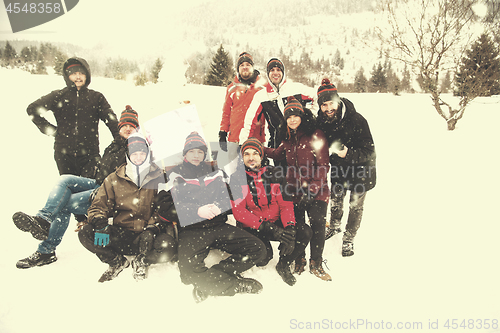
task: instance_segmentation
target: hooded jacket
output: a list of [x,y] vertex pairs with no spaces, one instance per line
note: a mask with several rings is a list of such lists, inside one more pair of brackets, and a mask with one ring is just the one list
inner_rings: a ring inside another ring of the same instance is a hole
[[233,82],[227,87],[225,99],[222,112],[222,118],[220,126],[220,130],[228,133],[227,141],[236,143],[245,141],[248,137],[241,137],[240,133],[243,126],[246,113],[256,93],[263,88],[259,72],[255,69],[251,80],[247,82],[241,81],[239,75],[235,76]]
[[[77,156],[99,154],[99,147],[98,124],[101,119],[107,126],[115,139],[119,137],[118,122],[117,118],[103,94],[87,88],[91,82],[91,72],[88,64],[84,59],[74,57],[66,61],[63,68],[67,68],[70,64],[81,64],[87,71],[85,84],[79,91],[64,70],[63,75],[67,87],[53,91],[30,104],[27,109],[28,114],[41,132],[47,135],[55,136],[54,149],[65,154]],[[52,124],[42,115],[47,111],[52,111],[54,115],[57,125]]]
[[244,121],[244,127],[242,131],[242,137],[253,137],[262,138],[261,142],[265,143],[265,123],[267,122],[269,132],[269,136],[267,146],[273,148],[277,148],[281,142],[276,136],[279,126],[284,123],[284,110],[289,96],[293,96],[301,103],[304,108],[309,104],[315,102],[313,98],[301,92],[303,86],[291,82],[287,84],[286,69],[283,64],[283,77],[278,86],[274,85],[271,81],[268,74],[266,74],[267,82],[262,90],[256,93],[251,104],[248,108],[247,114]]
[[277,170],[272,166],[265,166],[256,171],[246,168],[244,172],[246,176],[244,180],[239,180],[240,172],[236,171],[231,177],[231,188],[233,192],[232,210],[234,218],[244,227],[249,227],[257,230],[265,220],[273,223],[280,220],[284,228],[289,225],[295,225],[295,220],[293,203],[281,192],[286,183],[284,175],[280,178],[281,169]]
[[329,201],[330,195],[327,176],[330,168],[328,147],[327,140],[322,130],[316,129],[314,116],[309,109],[304,109],[304,114],[300,125],[296,131],[289,131],[286,122],[279,127],[278,132],[278,137],[282,141],[278,148],[264,147],[266,155],[277,161],[286,159],[287,165],[287,184],[283,192],[292,197],[294,203],[297,203],[304,194],[309,194],[314,196],[314,200]]
[[88,220],[90,224],[94,224],[94,221],[101,218],[107,219],[112,218],[112,224],[136,232],[142,232],[148,224],[154,224],[160,221],[155,213],[156,209],[156,197],[158,193],[158,185],[167,181],[164,173],[157,165],[148,163],[149,171],[143,180],[140,187],[137,186],[135,181],[127,174],[127,165],[132,163],[128,158],[126,163],[121,166],[107,177],[99,189],[88,211]]
[[376,156],[375,147],[368,123],[364,117],[356,111],[352,102],[345,98],[341,98],[342,113],[342,117],[338,122],[334,123],[328,121],[327,116],[321,111],[318,112],[317,122],[318,126],[325,134],[330,147],[338,146],[344,144],[348,149],[347,154],[344,159],[340,157],[335,153],[330,154],[332,191],[336,186],[340,186],[347,190],[354,190],[358,192],[367,191],[376,186]]

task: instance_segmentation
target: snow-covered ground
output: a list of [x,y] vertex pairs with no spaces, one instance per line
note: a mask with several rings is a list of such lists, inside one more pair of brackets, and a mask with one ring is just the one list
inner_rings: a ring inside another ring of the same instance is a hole
[[[4,124],[3,143],[4,161],[1,165],[3,190],[0,231],[0,332],[193,332],[276,332],[324,330],[366,330],[395,329],[421,331],[453,331],[453,324],[463,331],[499,332],[500,298],[498,260],[500,252],[499,219],[496,212],[500,182],[496,168],[500,98],[479,98],[470,107],[454,132],[446,132],[446,124],[433,109],[428,95],[340,94],[350,99],[369,122],[377,149],[378,185],[367,196],[363,221],[355,242],[355,255],[347,259],[340,256],[341,235],[327,241],[324,254],[333,282],[324,282],[305,271],[293,287],[286,285],[275,272],[276,257],[266,268],[249,270],[245,275],[260,280],[265,287],[261,294],[211,298],[197,305],[192,299],[192,287],[181,284],[176,265],[153,266],[147,281],[135,282],[129,267],[115,280],[102,284],[96,283],[106,266],[80,245],[73,220],[57,252],[58,261],[50,265],[24,270],[17,269],[14,263],[36,251],[38,241],[15,227],[10,217],[18,210],[33,214],[44,204],[48,191],[58,176],[52,149],[53,139],[41,134],[24,111],[29,103],[52,90],[63,87],[63,78],[56,76],[36,76],[20,71],[0,68],[1,105]],[[138,111],[141,123],[182,106],[181,101],[189,100],[196,105],[208,140],[216,140],[225,88],[163,83],[153,86],[135,87],[132,83],[94,77],[90,88],[103,92],[118,115],[129,104]],[[112,138],[106,127],[101,126],[101,145],[104,150]]]

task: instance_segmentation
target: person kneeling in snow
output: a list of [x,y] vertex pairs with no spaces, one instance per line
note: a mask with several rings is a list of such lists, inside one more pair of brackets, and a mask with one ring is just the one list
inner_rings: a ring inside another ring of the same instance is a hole
[[[165,182],[165,175],[163,171],[151,162],[151,153],[146,140],[141,134],[135,133],[128,138],[128,147],[127,162],[106,178],[97,193],[88,211],[88,224],[82,228],[78,236],[83,246],[96,255],[103,262],[110,265],[98,281],[103,282],[112,280],[124,269],[130,265],[125,255],[136,255],[132,262],[135,280],[141,280],[147,277],[148,268],[150,264],[169,261],[173,259],[177,248],[173,226],[158,218],[156,200],[158,192],[158,185]],[[107,222],[109,217],[113,217],[112,225]]]
[[[232,296],[238,293],[259,293],[263,287],[258,281],[248,278],[243,278],[240,274],[249,269],[258,262],[262,261],[265,255],[265,247],[261,240],[241,229],[227,223],[227,215],[231,209],[230,196],[227,184],[227,176],[224,172],[205,162],[207,151],[207,146],[203,138],[197,132],[193,132],[187,137],[183,151],[184,161],[173,168],[169,174],[168,192],[160,191],[160,205],[159,214],[165,220],[178,222],[180,226],[178,254],[181,280],[184,284],[194,284],[193,296],[197,302],[203,301],[209,296]],[[228,253],[229,257],[208,268],[204,261],[211,249],[219,249]]]
[[[257,266],[264,266],[273,258],[273,251],[270,241],[279,241],[280,256],[276,269],[278,273],[287,284],[293,285],[297,282],[290,270],[291,263],[304,251],[312,236],[311,228],[306,224],[296,226],[293,203],[283,191],[286,181],[285,176],[281,169],[277,169],[273,166],[261,166],[264,155],[264,149],[262,143],[256,138],[249,138],[241,145],[241,151],[245,168],[244,172],[235,172],[231,177],[230,182],[234,198],[232,212],[238,223],[247,231],[261,239],[266,246],[268,256],[261,262],[257,263]],[[241,193],[235,193],[236,189],[241,189]],[[241,179],[241,175],[246,175],[246,179]]]

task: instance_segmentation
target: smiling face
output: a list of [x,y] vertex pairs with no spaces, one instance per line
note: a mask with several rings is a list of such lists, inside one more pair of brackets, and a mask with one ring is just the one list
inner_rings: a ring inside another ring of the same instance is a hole
[[74,82],[77,89],[80,90],[80,88],[84,86],[86,82],[86,75],[83,73],[79,72],[75,72],[71,74],[67,77],[73,82]]
[[245,61],[239,65],[238,71],[242,79],[247,80],[253,75],[253,67],[250,63]]
[[134,164],[138,166],[140,165],[146,160],[147,154],[146,152],[138,151],[136,151],[130,155],[130,161]]
[[188,162],[196,166],[197,166],[204,160],[205,154],[203,150],[195,148],[196,149],[191,149],[185,153],[185,158],[187,161]]
[[300,116],[292,115],[286,119],[287,123],[287,124],[290,129],[295,130],[298,128],[301,123],[301,118]]
[[251,148],[247,148],[243,153],[243,161],[246,167],[256,170],[261,168],[261,165],[262,159],[260,155],[257,151],[257,150]]
[[339,109],[339,102],[327,101],[320,105],[320,107],[322,112],[330,119],[332,119],[336,117]]
[[272,84],[273,84],[276,86],[278,86],[281,82],[283,78],[283,74],[282,70],[278,67],[274,67],[270,70],[269,74],[269,78]]

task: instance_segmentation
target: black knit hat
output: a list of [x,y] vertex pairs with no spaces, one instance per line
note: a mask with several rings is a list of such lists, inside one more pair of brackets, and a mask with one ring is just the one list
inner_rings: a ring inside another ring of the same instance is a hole
[[208,147],[204,139],[195,131],[193,131],[187,136],[184,147],[183,152],[183,156],[185,156],[188,151],[192,149],[200,149],[204,152],[206,157]]
[[240,65],[244,62],[248,62],[249,63],[253,66],[254,64],[252,55],[246,52],[244,52],[240,54],[238,58],[236,69],[238,69]]
[[75,64],[71,64],[65,68],[65,70],[68,76],[76,72],[79,72],[85,74],[87,77],[87,71],[85,68],[85,67],[78,63],[73,63]]
[[126,125],[130,125],[134,127],[136,129],[139,127],[138,114],[130,105],[126,105],[126,107],[124,111],[122,111],[118,126],[119,130],[120,128]]
[[337,89],[334,84],[331,83],[328,78],[324,78],[322,81],[321,85],[318,89],[317,93],[318,99],[318,105],[320,106],[327,101],[340,102],[340,98],[337,92]]
[[276,67],[280,68],[283,73],[284,73],[284,66],[281,60],[277,58],[272,58],[268,61],[267,66],[267,72],[268,76],[269,74],[272,69],[272,68]]
[[293,96],[289,96],[287,99],[287,103],[284,110],[284,116],[285,120],[291,116],[294,115],[298,116],[302,118],[304,115],[304,111],[301,103]]
[[252,138],[249,138],[242,144],[241,149],[241,153],[243,154],[245,150],[250,148],[256,150],[263,159],[264,155],[264,149],[262,144],[257,138],[253,137],[250,137]]
[[127,147],[128,149],[128,153],[129,157],[131,155],[135,152],[140,151],[147,153],[149,152],[149,147],[146,141],[142,136],[138,135],[131,135],[128,139],[128,143]]

